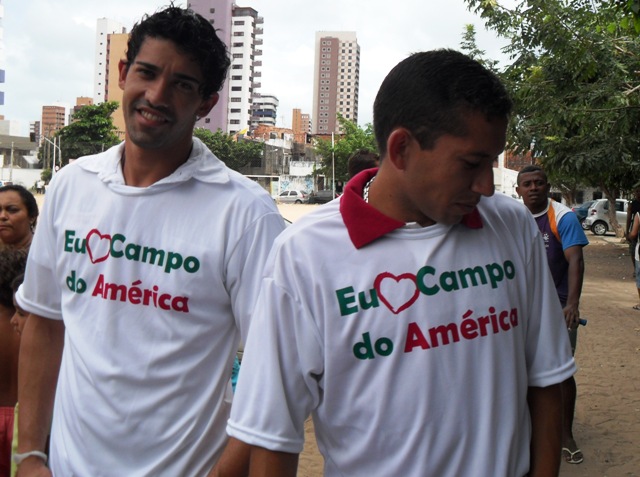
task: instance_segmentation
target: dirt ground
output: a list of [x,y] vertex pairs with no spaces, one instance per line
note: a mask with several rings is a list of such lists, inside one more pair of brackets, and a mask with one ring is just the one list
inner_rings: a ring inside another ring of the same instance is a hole
[[[591,244],[584,249],[586,270],[581,303],[581,313],[589,322],[580,329],[576,357],[579,370],[576,376],[578,391],[577,406],[574,424],[574,435],[585,456],[584,462],[578,465],[562,464],[560,477],[640,477],[640,312],[631,308],[638,300],[628,248],[613,236],[599,237],[587,232]],[[298,476],[303,477],[322,477],[322,459],[315,445],[312,425],[309,420],[306,427],[307,443],[301,456]],[[292,205],[279,207],[284,216],[294,221],[315,206]]]

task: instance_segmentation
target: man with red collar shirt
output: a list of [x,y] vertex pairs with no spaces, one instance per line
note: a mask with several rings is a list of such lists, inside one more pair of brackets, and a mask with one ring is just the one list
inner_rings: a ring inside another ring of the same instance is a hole
[[527,210],[507,196],[494,196],[492,163],[503,150],[511,103],[501,82],[479,63],[453,50],[439,50],[414,54],[397,65],[384,80],[374,104],[374,128],[381,155],[380,168],[362,172],[348,183],[343,196],[303,217],[276,239],[265,272],[227,430],[232,439],[212,475],[295,476],[298,456],[303,447],[304,421],[312,415],[318,446],[325,459],[325,476],[359,475],[412,476],[557,476],[560,460],[560,383],[576,371],[539,231]]

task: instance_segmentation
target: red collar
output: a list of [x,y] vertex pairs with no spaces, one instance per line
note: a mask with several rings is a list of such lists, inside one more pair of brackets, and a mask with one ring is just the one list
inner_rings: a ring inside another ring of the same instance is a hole
[[[361,172],[351,179],[346,185],[340,203],[340,211],[350,238],[355,247],[359,249],[381,237],[401,227],[405,226],[405,222],[399,221],[383,214],[365,202],[362,196],[364,187],[371,178],[377,173],[378,169],[374,168]],[[482,219],[476,207],[471,213],[464,216],[461,223],[472,229],[482,228]]]

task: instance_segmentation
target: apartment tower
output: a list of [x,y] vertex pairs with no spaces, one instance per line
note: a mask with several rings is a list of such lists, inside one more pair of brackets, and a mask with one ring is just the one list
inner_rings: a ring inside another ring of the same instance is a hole
[[260,124],[276,127],[277,111],[279,101],[277,97],[272,95],[259,95],[253,98],[252,112],[253,110],[251,121],[251,129],[253,130]]
[[314,86],[312,114],[312,126],[314,134],[324,134],[339,133],[340,129],[336,114],[340,113],[345,118],[357,123],[358,111],[360,51],[355,32],[316,32],[314,78]]
[[105,18],[97,19],[96,34],[94,73],[94,95],[93,100],[94,104],[99,104],[107,100],[105,95],[108,87],[108,61],[107,63],[109,45],[108,41],[109,35],[116,33],[125,34],[127,29],[119,23],[113,20]]
[[258,69],[263,63],[258,59],[262,54],[263,18],[259,16],[255,9],[248,7],[239,7],[231,0],[189,0],[188,7],[201,15],[213,24],[220,38],[228,46],[231,64],[224,87],[219,93],[220,99],[208,116],[202,118],[196,123],[196,127],[204,127],[214,132],[219,129],[232,134],[249,129],[254,111],[253,102],[261,86],[258,80],[262,74]]
[[43,136],[49,138],[59,130],[63,128],[66,124],[66,110],[65,106],[51,105],[42,107],[42,120],[41,124]]

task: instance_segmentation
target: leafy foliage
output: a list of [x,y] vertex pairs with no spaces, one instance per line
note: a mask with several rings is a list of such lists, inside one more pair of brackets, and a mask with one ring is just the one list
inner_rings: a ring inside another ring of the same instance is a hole
[[552,177],[563,179],[569,189],[578,182],[600,188],[611,201],[610,209],[614,210],[613,201],[621,192],[630,190],[638,180],[637,172],[640,159],[640,85],[638,81],[640,38],[621,25],[624,14],[613,2],[601,0],[526,0],[509,10],[492,0],[465,0],[469,7],[486,20],[488,26],[510,41],[505,49],[511,63],[500,73],[514,98],[515,112],[510,128],[509,147],[518,152],[530,151]]
[[120,142],[111,115],[118,107],[118,102],[110,101],[95,105],[88,105],[81,108],[74,114],[72,123],[58,131],[55,136],[60,139],[61,147],[62,165],[68,164],[69,160],[100,152]]
[[264,151],[264,147],[263,143],[249,140],[241,141],[237,141],[233,135],[225,133],[219,130],[214,133],[207,129],[203,128],[196,128],[193,135],[198,138],[220,159],[231,169],[241,172],[243,168],[250,166],[253,160],[262,156]]
[[613,32],[618,26],[625,30],[631,30],[636,34],[640,34],[640,0],[614,0],[614,3],[617,9],[622,12],[622,17],[619,23],[612,23],[607,27]]
[[343,134],[334,137],[334,143],[333,148],[331,139],[318,139],[315,145],[316,154],[321,157],[321,164],[317,172],[328,177],[333,177],[332,161],[335,165],[335,175],[336,181],[342,181],[346,182],[348,179],[348,160],[350,156],[358,150],[363,149],[375,152],[377,148],[372,126],[369,122],[364,129],[358,126],[356,123],[338,115],[338,120],[342,128]]

